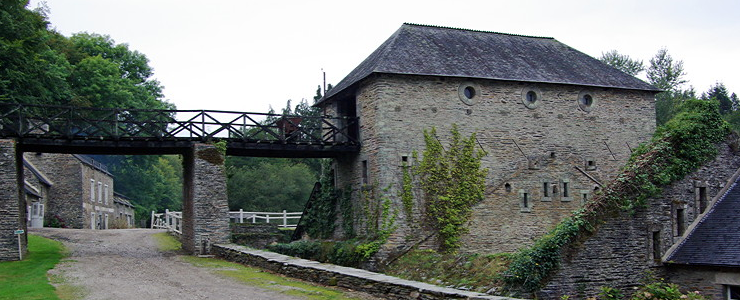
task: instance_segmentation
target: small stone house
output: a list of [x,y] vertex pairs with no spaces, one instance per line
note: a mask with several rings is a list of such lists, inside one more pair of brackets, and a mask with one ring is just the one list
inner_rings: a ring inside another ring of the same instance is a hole
[[27,208],[26,216],[27,218],[27,227],[32,228],[40,228],[44,226],[44,217],[46,204],[46,200],[48,199],[49,192],[53,185],[53,183],[48,177],[29,161],[24,159],[23,161],[24,173],[24,191],[25,201]]
[[116,218],[123,218],[123,224],[133,224],[133,208],[129,200],[122,197],[117,204],[114,195],[114,178],[104,165],[85,155],[46,153],[24,153],[24,159],[32,168],[26,167],[26,175],[40,173],[44,175],[54,185],[46,191],[45,200],[44,219],[47,224],[72,228],[109,229]]
[[598,295],[601,287],[612,287],[627,291],[639,285],[644,275],[651,274],[677,284],[685,291],[697,291],[714,299],[739,299],[740,289],[740,188],[737,184],[740,176],[740,155],[737,151],[737,141],[719,144],[719,153],[717,157],[683,179],[666,187],[660,197],[649,200],[644,207],[637,208],[633,213],[622,212],[601,224],[595,234],[562,260],[560,270],[538,294],[538,298],[553,299],[566,295],[580,299]]
[[[488,169],[485,198],[475,207],[469,225],[470,232],[462,237],[462,252],[488,253],[511,252],[529,245],[577,208],[607,181],[614,177],[627,160],[633,148],[650,138],[655,128],[655,94],[660,91],[644,82],[609,66],[552,38],[528,36],[433,26],[405,24],[332,89],[316,104],[326,115],[359,117],[359,126],[351,129],[363,145],[360,152],[339,157],[334,161],[335,185],[352,190],[353,203],[358,203],[361,190],[374,186],[384,189],[399,217],[396,222],[397,228],[384,249],[397,249],[433,243],[434,235],[424,224],[425,202],[416,198],[411,214],[406,216],[399,195],[404,165],[414,165],[412,151],[422,152],[425,146],[423,132],[434,127],[444,146],[454,123],[465,137],[475,132],[479,146],[487,152],[481,164]],[[336,236],[341,237],[343,231],[337,230]],[[363,209],[355,205],[356,214]]]
[[114,204],[114,215],[116,219],[116,227],[122,227],[120,228],[129,227],[134,227],[134,207],[129,198],[119,193],[114,192],[114,196],[113,200]]

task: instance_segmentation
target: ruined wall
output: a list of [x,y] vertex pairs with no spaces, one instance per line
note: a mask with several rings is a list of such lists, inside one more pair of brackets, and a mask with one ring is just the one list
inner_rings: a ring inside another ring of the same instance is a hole
[[[359,154],[336,159],[339,186],[350,184],[355,191],[360,189],[363,179],[363,161],[367,161],[367,182],[382,189],[389,188],[386,194],[394,201],[394,207],[399,214],[399,228],[390,241],[391,246],[418,242],[428,236],[423,224],[423,203],[416,199],[412,216],[405,216],[397,193],[402,181],[401,162],[404,156],[410,161],[413,150],[423,152],[423,131],[435,127],[443,144],[448,142],[449,130],[455,122],[463,135],[477,134],[479,144],[488,154],[483,160],[483,167],[488,169],[486,199],[475,207],[469,234],[463,237],[464,251],[488,253],[514,251],[529,244],[556,224],[567,214],[581,205],[584,197],[588,198],[600,182],[607,182],[626,161],[634,147],[650,138],[655,126],[653,93],[647,92],[553,84],[538,84],[425,76],[381,75],[371,77],[359,86],[356,97],[357,113],[360,118],[362,150]],[[591,95],[593,104],[586,109],[579,105],[578,98],[585,93]],[[526,94],[532,90],[539,100],[525,104]],[[464,87],[474,88],[473,99],[464,99]],[[545,182],[549,186],[548,197],[543,195]],[[523,202],[524,193],[528,197],[526,208]],[[563,195],[567,184],[568,196]]]
[[[664,277],[668,275],[661,260],[669,248],[681,238],[678,232],[679,225],[686,229],[701,214],[699,199],[699,191],[703,186],[709,199],[715,199],[720,192],[740,167],[740,155],[734,152],[729,145],[724,143],[719,145],[719,154],[716,159],[706,164],[698,170],[665,188],[660,198],[648,200],[644,208],[637,209],[634,213],[624,212],[609,219],[597,228],[597,232],[563,260],[560,270],[538,294],[538,298],[553,299],[566,295],[582,297],[595,296],[603,285],[629,291],[632,287],[637,286],[646,271],[652,271],[656,276]],[[684,214],[683,224],[678,224],[677,209],[683,209]],[[697,272],[677,276],[696,277]],[[658,254],[653,249],[656,240]],[[683,287],[690,288],[682,283]]]

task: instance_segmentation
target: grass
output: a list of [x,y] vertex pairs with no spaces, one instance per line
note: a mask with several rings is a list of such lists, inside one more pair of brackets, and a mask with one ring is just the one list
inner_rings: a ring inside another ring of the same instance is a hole
[[[266,272],[256,268],[248,267],[240,264],[212,258],[204,258],[192,256],[181,256],[180,259],[189,263],[197,267],[207,268],[211,269],[217,274],[227,277],[233,278],[249,285],[280,292],[289,295],[298,296],[310,299],[328,299],[332,300],[357,299],[345,295],[343,291],[335,289],[319,286],[301,281],[292,279]],[[161,251],[177,251],[181,249],[181,243],[173,236],[165,232],[153,235]]]
[[59,242],[33,235],[28,235],[28,244],[29,252],[27,257],[22,261],[0,262],[0,299],[61,299],[55,292],[55,287],[51,285],[47,276],[47,271],[53,268],[65,255],[65,250],[62,244]]
[[158,246],[158,249],[163,252],[178,251],[182,249],[182,245],[181,242],[167,232],[156,233],[156,234],[152,235],[156,241]]
[[303,297],[310,299],[330,299],[334,300],[351,299],[359,299],[345,295],[344,291],[321,286],[311,283],[295,280],[274,274],[255,268],[243,266],[243,265],[218,259],[208,258],[202,258],[190,256],[183,256],[181,259],[196,266],[213,269],[218,274],[232,278],[250,285],[260,287],[266,289],[280,292],[289,295]]
[[489,255],[467,254],[442,254],[429,250],[417,250],[408,253],[385,268],[384,273],[406,279],[425,282],[433,284],[480,292],[485,292],[501,286],[500,273],[507,269],[510,259],[510,254],[505,253]]

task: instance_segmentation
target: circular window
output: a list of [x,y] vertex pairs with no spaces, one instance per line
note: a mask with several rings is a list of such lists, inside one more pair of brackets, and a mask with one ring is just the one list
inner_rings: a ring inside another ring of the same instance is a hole
[[595,100],[592,93],[587,91],[584,91],[579,94],[577,101],[578,101],[578,105],[580,109],[586,112],[590,112],[594,107],[595,103]]
[[460,99],[464,104],[473,106],[477,102],[479,87],[475,84],[471,82],[463,82],[458,89],[458,95]]
[[532,109],[536,108],[542,97],[539,89],[532,87],[527,87],[522,90],[522,103],[528,108]]

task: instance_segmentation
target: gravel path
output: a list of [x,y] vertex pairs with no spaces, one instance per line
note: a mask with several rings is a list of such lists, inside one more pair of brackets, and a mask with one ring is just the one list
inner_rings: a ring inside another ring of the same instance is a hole
[[87,293],[86,299],[219,299],[303,299],[252,286],[213,274],[209,269],[196,267],[180,260],[172,253],[163,253],[158,251],[156,242],[151,235],[164,230],[136,229],[110,230],[66,229],[43,228],[30,230],[32,233],[63,242],[70,252],[70,256],[50,272],[62,275],[69,284],[83,287]]

